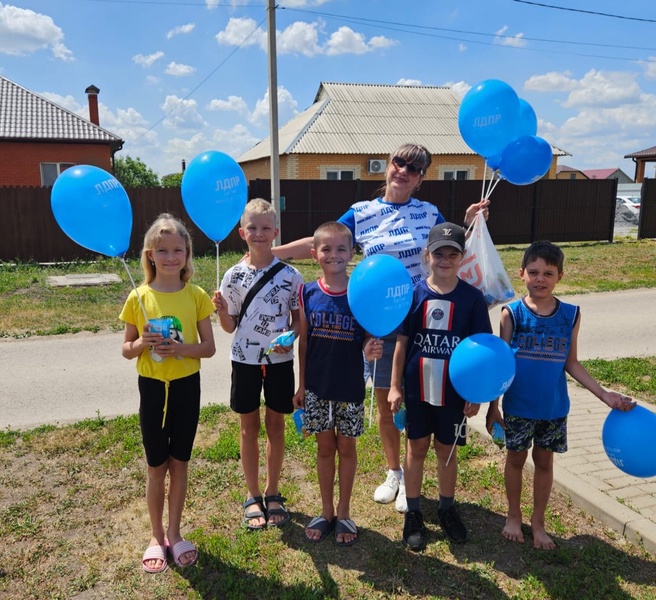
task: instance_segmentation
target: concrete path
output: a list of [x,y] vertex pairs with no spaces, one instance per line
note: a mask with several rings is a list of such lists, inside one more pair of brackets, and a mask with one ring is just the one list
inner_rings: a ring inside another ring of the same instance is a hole
[[[41,424],[63,424],[100,415],[106,417],[135,413],[138,408],[135,362],[123,359],[120,354],[122,334],[103,333],[97,334],[80,334],[18,340],[0,340],[0,363],[5,374],[0,395],[0,428],[28,429]],[[601,445],[601,430],[609,409],[584,389],[572,383],[570,389],[572,405],[569,421],[569,451],[555,459],[555,485],[569,495],[576,504],[615,530],[633,540],[643,542],[646,549],[656,554],[656,478],[642,479],[627,476],[610,462]],[[631,356],[656,356],[656,290],[637,290],[624,292],[565,296],[564,300],[581,306],[582,321],[579,343],[579,359],[601,358],[608,359]],[[202,405],[228,402],[230,382],[229,343],[231,338],[215,326],[217,353],[212,359],[204,360],[202,370]],[[484,435],[484,416],[478,416],[469,424]],[[491,310],[492,325],[498,333],[500,307]],[[646,448],[645,452],[655,452],[654,448]]]

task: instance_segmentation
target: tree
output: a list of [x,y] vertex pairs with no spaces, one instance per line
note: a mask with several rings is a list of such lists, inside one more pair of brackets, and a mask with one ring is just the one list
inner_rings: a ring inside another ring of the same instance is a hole
[[114,162],[114,172],[115,176],[124,187],[159,187],[159,179],[157,174],[138,158],[134,159],[127,155],[125,158],[117,157]]
[[181,183],[183,174],[181,173],[173,173],[162,176],[161,183],[162,187],[181,187]]

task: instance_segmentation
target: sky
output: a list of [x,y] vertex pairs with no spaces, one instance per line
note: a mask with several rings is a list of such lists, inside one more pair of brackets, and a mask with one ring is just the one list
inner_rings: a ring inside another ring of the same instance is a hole
[[[532,106],[538,118],[538,135],[568,153],[557,164],[582,169],[620,168],[633,179],[636,165],[624,156],[656,145],[656,4],[642,0],[542,0],[296,0],[279,0],[275,11],[279,125],[311,106],[322,82],[449,86],[462,96],[475,84],[488,79],[502,79]],[[208,150],[220,150],[236,158],[269,135],[267,0],[0,0],[0,75],[88,119],[87,86],[99,87],[100,125],[126,141],[118,156],[139,158],[160,176],[181,171],[181,164]],[[648,164],[646,176],[656,175]]]

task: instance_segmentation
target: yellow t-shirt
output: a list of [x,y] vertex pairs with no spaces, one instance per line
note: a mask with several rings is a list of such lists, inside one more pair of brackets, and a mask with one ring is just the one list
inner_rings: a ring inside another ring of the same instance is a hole
[[[141,334],[146,321],[138,299],[137,292],[141,298],[149,319],[167,317],[172,318],[171,338],[180,342],[192,344],[199,342],[197,324],[214,312],[214,307],[208,294],[202,289],[194,284],[186,283],[183,289],[177,292],[169,293],[155,291],[147,285],[140,286],[136,292],[132,289],[119,316],[120,320],[135,326]],[[149,350],[144,350],[137,359],[137,370],[140,375],[164,381],[174,380],[194,374],[200,370],[200,359],[185,357],[169,357],[160,362],[154,361]]]

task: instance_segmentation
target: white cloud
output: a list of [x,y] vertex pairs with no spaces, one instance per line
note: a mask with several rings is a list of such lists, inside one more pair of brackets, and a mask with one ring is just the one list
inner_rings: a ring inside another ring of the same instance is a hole
[[512,36],[507,35],[508,28],[509,27],[505,26],[496,32],[496,36],[494,40],[495,43],[503,46],[520,47],[525,47],[527,44],[523,33],[519,33]]
[[634,103],[639,100],[640,89],[635,79],[635,74],[626,72],[607,72],[593,70],[588,71],[578,83],[577,88],[572,91],[563,106],[567,108],[582,106],[615,106],[625,103]]
[[55,58],[65,61],[75,61],[72,51],[64,45],[64,33],[54,22],[51,17],[30,10],[8,5],[0,5],[0,53],[12,55],[22,55],[31,54],[41,49],[49,48]]
[[318,42],[318,24],[301,22],[297,21],[289,26],[284,31],[276,33],[277,51],[281,54],[294,54],[296,53],[311,57],[322,52]]
[[188,76],[193,74],[197,70],[193,67],[188,65],[181,64],[174,62],[170,62],[167,66],[165,72],[166,74],[178,77]]
[[466,51],[468,48],[465,44],[461,43],[459,44],[458,45],[458,51],[462,53]]
[[169,40],[178,35],[187,34],[191,33],[195,28],[195,24],[190,23],[184,25],[178,26],[172,29],[167,32],[166,36]]
[[227,100],[215,99],[211,100],[208,106],[208,110],[227,111],[233,111],[243,115],[248,114],[248,108],[246,103],[241,97],[230,95]]
[[166,115],[164,121],[164,125],[170,128],[186,130],[191,130],[200,127],[207,127],[208,125],[198,110],[197,102],[192,99],[185,99],[172,95],[168,95],[161,106],[161,108]]
[[445,82],[443,85],[450,88],[462,99],[471,88],[471,85],[463,81],[457,82]]
[[366,54],[370,49],[367,44],[363,34],[355,32],[350,27],[342,26],[337,31],[332,33],[326,45],[328,55],[353,54]]
[[205,4],[207,8],[207,9],[211,10],[216,9],[220,2],[219,0],[205,0]]
[[391,47],[397,45],[398,43],[397,41],[383,36],[375,36],[369,39],[369,46],[373,49],[381,49]]
[[160,51],[147,55],[139,54],[135,55],[132,59],[135,64],[148,68],[152,66],[159,59],[164,57],[164,52]]
[[644,71],[644,76],[648,79],[656,79],[656,56],[650,56],[647,61],[640,61],[639,64],[643,67]]
[[242,46],[246,46],[259,45],[261,49],[265,50],[267,46],[267,34],[262,28],[258,28],[255,20],[248,18],[230,18],[230,19],[224,30],[219,32],[215,37],[218,43],[223,45]]
[[568,70],[561,73],[557,72],[550,72],[544,75],[536,75],[529,78],[523,86],[525,90],[539,92],[556,92],[571,91],[578,88],[579,84],[576,80],[571,78],[571,74]]
[[423,85],[421,81],[422,80],[412,79],[403,78],[399,80],[398,80],[395,85],[402,86],[421,86]]

